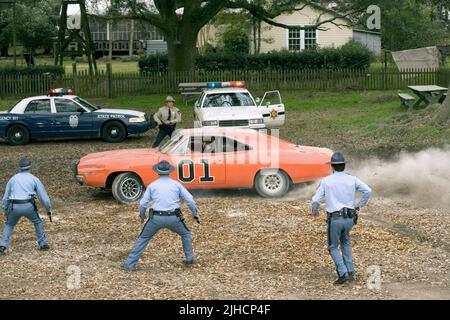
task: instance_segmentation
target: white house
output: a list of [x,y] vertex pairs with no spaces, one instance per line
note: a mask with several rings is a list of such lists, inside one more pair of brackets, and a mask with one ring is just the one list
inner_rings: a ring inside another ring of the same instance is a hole
[[[340,15],[335,11],[316,5],[308,5],[301,10],[282,14],[273,19],[276,22],[291,26],[301,26],[307,28],[302,30],[277,27],[266,23],[262,23],[261,28],[261,37],[260,52],[265,53],[271,51],[280,51],[284,50],[293,51],[299,51],[316,46],[320,48],[331,47],[340,47],[352,39],[364,43],[374,52],[378,53],[381,49],[381,37],[379,33],[375,32],[367,32],[363,30],[354,30],[352,23],[349,19]],[[215,38],[217,29],[209,25],[208,29],[203,28],[198,43],[200,48],[207,42],[216,45],[217,43]],[[331,22],[321,25],[319,29],[314,27],[318,21],[325,21],[331,19],[335,19],[332,24]],[[249,34],[252,40],[253,33],[250,29]],[[255,50],[252,46],[250,51],[255,52]],[[250,41],[251,47],[255,41]]]

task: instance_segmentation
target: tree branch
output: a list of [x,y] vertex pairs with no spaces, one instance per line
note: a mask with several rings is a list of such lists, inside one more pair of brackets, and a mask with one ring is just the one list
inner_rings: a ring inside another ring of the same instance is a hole
[[[324,31],[329,29],[320,26],[322,26],[329,23],[339,27],[348,26],[352,24],[346,24],[336,23],[336,20],[343,19],[348,19],[348,17],[356,12],[350,12],[344,15],[336,15],[328,19],[320,21],[321,18],[326,11],[320,14],[314,25],[304,26],[294,26],[281,23],[274,20],[277,16],[284,12],[295,11],[300,11],[305,8],[311,4],[306,3],[301,7],[296,9],[285,5],[279,5],[275,11],[269,11],[260,6],[250,3],[244,0],[238,0],[234,1],[230,0],[226,3],[225,7],[233,9],[241,8],[247,10],[251,14],[257,18],[273,26],[280,27],[286,29],[290,29],[303,30],[313,28]],[[284,11],[280,11],[282,7]]]

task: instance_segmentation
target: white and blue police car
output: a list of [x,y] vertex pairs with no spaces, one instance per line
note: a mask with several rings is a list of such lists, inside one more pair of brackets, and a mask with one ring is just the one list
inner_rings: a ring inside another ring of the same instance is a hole
[[25,145],[32,139],[67,138],[102,137],[106,142],[117,143],[122,141],[129,135],[141,134],[147,132],[151,126],[146,113],[132,110],[118,109],[107,109],[95,106],[83,99],[73,94],[71,89],[57,88],[49,91],[48,96],[36,96],[23,99],[17,103],[8,111],[0,112],[0,138],[4,138],[12,145]]
[[262,100],[258,98],[255,100],[251,94],[246,88],[246,82],[242,81],[233,81],[229,82],[210,82],[206,83],[206,87],[194,105],[194,115],[196,127],[235,127],[257,129],[268,129],[281,127],[285,122],[285,107],[282,101],[279,91],[270,91],[265,93]]

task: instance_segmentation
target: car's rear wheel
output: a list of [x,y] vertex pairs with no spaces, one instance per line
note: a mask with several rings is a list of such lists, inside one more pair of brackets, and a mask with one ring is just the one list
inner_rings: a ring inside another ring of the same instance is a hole
[[126,137],[126,129],[124,125],[120,122],[116,121],[113,121],[106,123],[104,127],[103,128],[103,137],[105,141],[112,143],[118,143],[123,141]]
[[270,172],[266,172],[262,171],[258,173],[255,179],[255,188],[259,195],[263,197],[280,197],[284,195],[289,191],[290,185],[290,180],[288,176],[284,171],[280,170],[270,170]]
[[125,204],[133,203],[139,200],[142,196],[144,192],[144,187],[140,179],[135,173],[120,173],[114,180],[112,186],[112,193],[114,198],[118,201]]
[[8,129],[7,134],[7,140],[9,144],[14,145],[24,145],[28,143],[30,139],[30,135],[28,129],[25,127],[21,125],[13,125]]

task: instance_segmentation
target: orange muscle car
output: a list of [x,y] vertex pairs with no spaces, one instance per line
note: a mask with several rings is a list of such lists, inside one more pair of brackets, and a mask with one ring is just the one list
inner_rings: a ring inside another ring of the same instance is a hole
[[74,172],[77,180],[81,185],[92,186],[112,191],[114,198],[123,203],[131,203],[140,199],[147,185],[159,177],[151,168],[157,162],[165,159],[177,168],[171,175],[189,189],[225,189],[254,188],[262,197],[277,197],[285,195],[292,184],[316,180],[331,173],[331,166],[325,163],[330,160],[332,153],[330,149],[313,147],[299,146],[278,138],[252,129],[210,128],[183,129],[174,134],[171,139],[157,149],[153,148],[117,150],[90,154],[77,161]]

